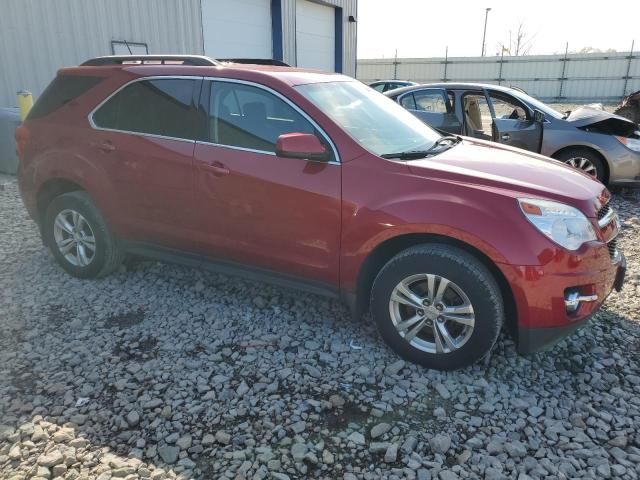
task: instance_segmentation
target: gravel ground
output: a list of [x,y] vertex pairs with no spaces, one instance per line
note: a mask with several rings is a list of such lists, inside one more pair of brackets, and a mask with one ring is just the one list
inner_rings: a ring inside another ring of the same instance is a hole
[[640,271],[640,192],[620,192],[614,199],[626,230],[620,243],[629,261],[629,278],[622,294],[613,294],[588,326],[550,351],[525,358],[516,355],[512,342],[503,336],[486,362],[459,372],[439,373],[405,363],[388,350],[370,324],[352,321],[342,305],[319,297],[156,262],[142,262],[100,281],[81,281],[64,274],[42,247],[34,224],[26,215],[13,180],[0,189],[0,479],[220,478],[239,479],[415,479],[639,478],[640,466],[640,371],[638,364]]

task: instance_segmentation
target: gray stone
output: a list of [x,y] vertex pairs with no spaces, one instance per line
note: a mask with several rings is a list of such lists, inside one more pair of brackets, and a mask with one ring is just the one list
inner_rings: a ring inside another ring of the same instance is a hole
[[371,439],[375,439],[383,435],[388,432],[391,428],[391,425],[387,423],[381,423],[376,425],[371,429],[370,433]]
[[158,448],[158,454],[166,464],[173,464],[177,461],[180,451],[179,447],[167,445],[165,445]]
[[387,449],[384,456],[384,461],[387,463],[394,463],[397,459],[398,450],[398,446],[396,443],[392,443]]

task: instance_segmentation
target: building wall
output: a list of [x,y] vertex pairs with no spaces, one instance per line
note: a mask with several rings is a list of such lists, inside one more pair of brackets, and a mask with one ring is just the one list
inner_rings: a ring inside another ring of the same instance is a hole
[[52,79],[59,67],[76,65],[92,57],[111,54],[111,40],[122,40],[147,43],[149,53],[200,53],[202,49],[202,31],[200,19],[200,0],[2,0],[0,15],[0,106],[16,106],[16,90],[28,89],[37,97]]
[[476,82],[499,84],[522,88],[530,94],[545,101],[610,102],[617,102],[622,96],[640,89],[640,55],[636,52],[632,55],[628,52],[609,53],[546,55],[490,57],[460,57],[438,58],[384,59],[358,60],[358,79],[367,83],[377,80],[394,78],[422,83],[449,81]]
[[[112,54],[111,42],[121,40],[147,44],[149,54],[203,54],[203,44],[200,0],[1,0],[0,15],[0,106],[16,106],[16,91],[23,89],[30,90],[36,99],[52,79],[59,68],[77,65],[92,57]],[[356,45],[357,23],[347,21],[350,14],[357,19],[357,0],[328,0],[318,2],[343,8],[343,38],[343,72],[354,77],[356,72]],[[283,61],[296,66],[295,36],[295,20],[296,0],[281,0]]]
[[[357,0],[327,0],[315,2],[342,8],[342,19],[343,43],[342,47],[343,65],[343,73],[352,77],[356,77],[357,22],[349,22],[349,16],[353,16],[357,21]],[[282,16],[283,50],[283,60],[287,63],[294,66],[296,65],[296,5],[298,0],[281,0]]]

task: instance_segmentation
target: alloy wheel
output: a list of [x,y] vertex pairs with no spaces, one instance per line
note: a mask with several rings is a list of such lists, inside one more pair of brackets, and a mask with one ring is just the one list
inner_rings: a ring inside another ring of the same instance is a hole
[[573,157],[565,161],[565,163],[573,167],[583,171],[588,174],[594,177],[597,177],[597,169],[595,165],[588,159],[584,157]]
[[54,221],[54,226],[53,230],[55,243],[59,251],[68,262],[77,267],[85,267],[89,265],[95,257],[96,247],[96,243],[94,233],[86,219],[76,210],[66,209],[59,212]]
[[408,277],[399,282],[392,292],[389,303],[389,308],[392,321],[399,335],[412,346],[422,351],[434,354],[450,353],[462,347],[469,339],[473,333],[475,322],[475,313],[469,298],[457,284],[444,277],[433,274],[416,274]]

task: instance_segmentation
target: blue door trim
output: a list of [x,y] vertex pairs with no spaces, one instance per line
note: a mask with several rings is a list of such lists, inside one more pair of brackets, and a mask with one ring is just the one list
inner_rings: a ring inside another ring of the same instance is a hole
[[282,11],[281,0],[271,0],[272,40],[272,51],[273,59],[283,61],[283,43],[282,20]]
[[343,10],[341,7],[335,7],[335,72],[339,73],[343,72]]

